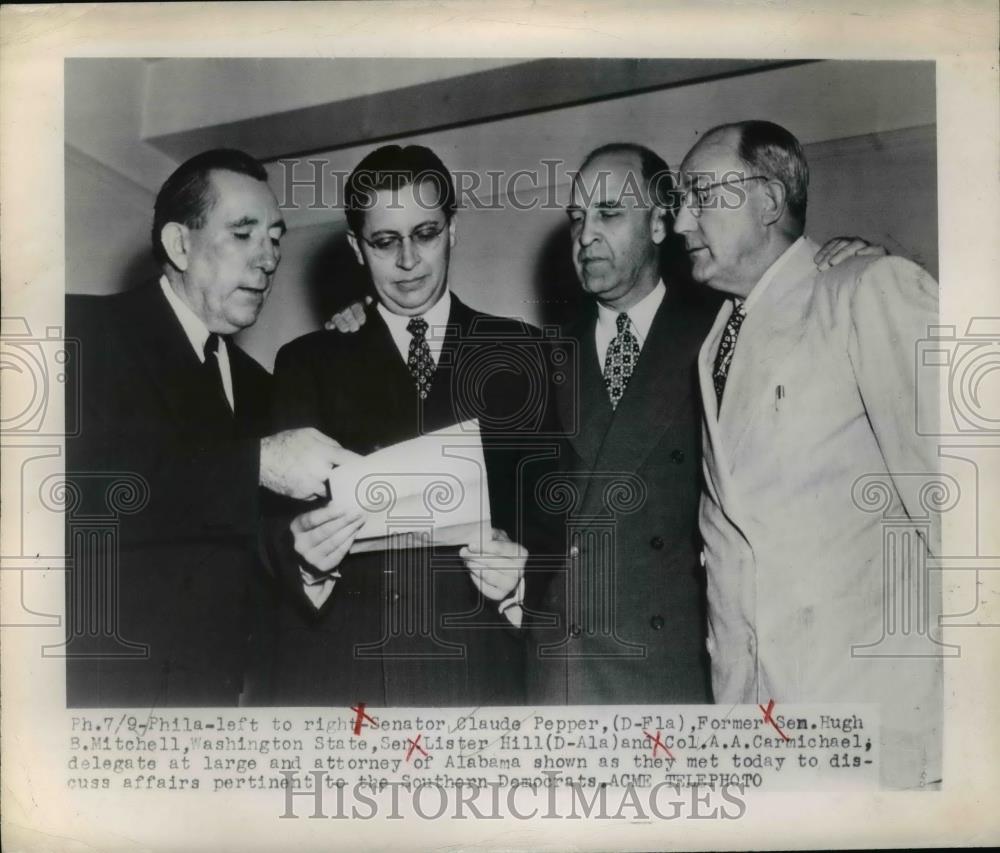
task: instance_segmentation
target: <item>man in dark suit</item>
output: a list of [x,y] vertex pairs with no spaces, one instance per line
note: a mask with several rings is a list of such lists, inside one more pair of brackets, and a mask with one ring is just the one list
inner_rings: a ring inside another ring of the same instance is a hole
[[[183,163],[164,184],[156,199],[152,236],[154,252],[164,271],[159,281],[109,297],[67,297],[68,336],[80,339],[80,387],[72,386],[68,400],[82,399],[82,432],[68,441],[68,478],[79,501],[67,510],[73,565],[68,581],[67,699],[70,706],[125,706],[236,705],[244,686],[254,593],[266,582],[258,557],[257,538],[263,487],[302,499],[321,492],[329,466],[350,456],[315,429],[269,435],[271,376],[228,338],[254,323],[271,289],[285,227],[262,165],[241,151],[212,150]],[[101,536],[111,509],[118,510],[116,539]]]
[[633,144],[611,144],[592,151],[576,176],[568,209],[575,267],[583,289],[594,297],[594,305],[564,332],[577,342],[578,398],[566,387],[557,398],[566,435],[558,472],[547,477],[548,492],[570,498],[549,503],[564,532],[565,569],[529,576],[528,604],[540,616],[555,615],[555,627],[533,629],[529,665],[531,697],[538,702],[568,704],[708,702],[709,694],[704,638],[705,612],[695,537],[699,488],[699,418],[693,367],[698,348],[718,307],[692,297],[676,282],[665,283],[660,276],[660,246],[670,231],[667,214],[670,179],[666,163],[651,150]]
[[425,147],[389,145],[372,152],[356,168],[345,186],[350,246],[370,277],[379,304],[357,335],[323,330],[296,340],[279,351],[276,366],[275,418],[285,428],[312,426],[337,437],[346,448],[361,454],[478,417],[483,439],[495,538],[462,549],[425,547],[348,555],[324,530],[343,516],[337,494],[329,503],[292,509],[295,515],[274,550],[283,567],[287,594],[279,618],[275,701],[280,704],[458,705],[507,704],[523,701],[523,648],[515,627],[520,624],[521,578],[526,557],[516,512],[520,462],[546,411],[532,404],[546,375],[538,332],[521,323],[479,313],[464,305],[448,288],[449,255],[455,242],[455,190],[450,174],[435,154]]

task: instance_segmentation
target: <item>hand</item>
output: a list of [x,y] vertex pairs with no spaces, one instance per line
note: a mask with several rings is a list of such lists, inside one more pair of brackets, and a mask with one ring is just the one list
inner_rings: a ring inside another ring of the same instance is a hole
[[492,540],[484,545],[482,550],[472,543],[465,546],[459,552],[477,589],[486,597],[494,601],[501,601],[512,594],[523,576],[528,553],[527,549],[518,543],[512,542],[503,530],[493,529]]
[[830,240],[821,248],[814,258],[814,262],[820,270],[826,270],[856,255],[869,255],[880,256],[889,254],[883,246],[869,243],[864,239],[856,237],[838,237]]
[[356,509],[346,510],[335,506],[333,500],[324,506],[297,516],[291,523],[295,551],[312,569],[324,574],[333,571],[348,553],[358,532],[365,522],[363,515]]
[[326,479],[332,467],[360,458],[358,455],[341,447],[339,443],[313,428],[285,430],[262,439],[260,445],[260,484],[274,492],[301,500],[326,496]]
[[336,329],[343,333],[351,333],[359,331],[366,321],[365,308],[371,304],[373,300],[371,296],[366,296],[363,304],[359,302],[353,302],[347,307],[336,313],[324,324],[324,328],[328,330]]

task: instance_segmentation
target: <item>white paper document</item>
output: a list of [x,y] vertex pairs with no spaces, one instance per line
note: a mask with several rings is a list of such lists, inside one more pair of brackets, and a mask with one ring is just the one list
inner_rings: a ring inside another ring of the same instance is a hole
[[330,494],[337,505],[359,507],[367,520],[351,549],[352,553],[381,550],[461,544],[490,540],[491,528],[488,482],[478,420],[469,421],[381,449],[357,461],[335,468],[329,477]]

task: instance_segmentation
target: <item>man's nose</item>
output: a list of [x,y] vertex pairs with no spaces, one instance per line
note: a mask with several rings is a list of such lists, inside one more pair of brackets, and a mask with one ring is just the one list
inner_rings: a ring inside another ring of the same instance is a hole
[[401,269],[409,270],[413,268],[420,259],[415,246],[414,241],[411,237],[402,237],[397,254],[396,263]]
[[589,245],[599,238],[599,232],[596,226],[595,218],[589,216],[585,216],[580,225],[580,230],[577,239],[581,246],[585,247]]
[[269,275],[276,270],[280,257],[278,249],[270,238],[265,238],[258,257],[258,267]]
[[678,234],[683,234],[697,229],[697,221],[690,209],[688,204],[682,201],[679,205],[675,213],[673,225],[674,232]]

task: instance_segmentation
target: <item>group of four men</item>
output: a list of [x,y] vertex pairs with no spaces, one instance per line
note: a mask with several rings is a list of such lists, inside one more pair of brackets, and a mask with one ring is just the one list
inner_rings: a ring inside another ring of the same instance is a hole
[[[454,184],[437,155],[422,146],[383,146],[364,158],[347,181],[348,241],[374,286],[375,308],[354,304],[321,330],[282,347],[273,379],[227,338],[254,323],[272,285],[284,223],[261,166],[238,151],[209,151],[180,166],[157,197],[152,240],[164,272],[159,284],[103,299],[71,297],[66,316],[82,336],[83,432],[70,448],[69,471],[136,472],[148,485],[148,503],[120,523],[113,630],[71,626],[79,651],[68,666],[69,704],[453,705],[854,701],[881,705],[884,779],[907,787],[935,780],[940,733],[940,670],[934,661],[856,656],[854,647],[878,639],[885,600],[879,521],[851,503],[852,485],[861,474],[883,474],[902,515],[920,516],[896,473],[936,470],[932,451],[915,436],[913,346],[936,319],[937,284],[917,266],[847,239],[819,248],[804,238],[808,169],[798,140],[775,124],[752,120],[703,134],[673,178],[661,157],[643,146],[621,142],[594,149],[575,175],[568,209],[574,266],[592,305],[554,340],[521,321],[480,314],[449,291],[449,261],[456,239]],[[494,528],[492,540],[456,548],[350,553],[364,520],[325,488],[330,466],[466,419],[471,406],[481,427]],[[672,230],[683,236],[694,280],[732,297],[721,304],[661,275],[661,245]],[[83,622],[93,579],[77,572],[67,609]],[[546,387],[509,357],[515,351],[535,354]],[[933,536],[920,529],[921,548],[934,550]]]

